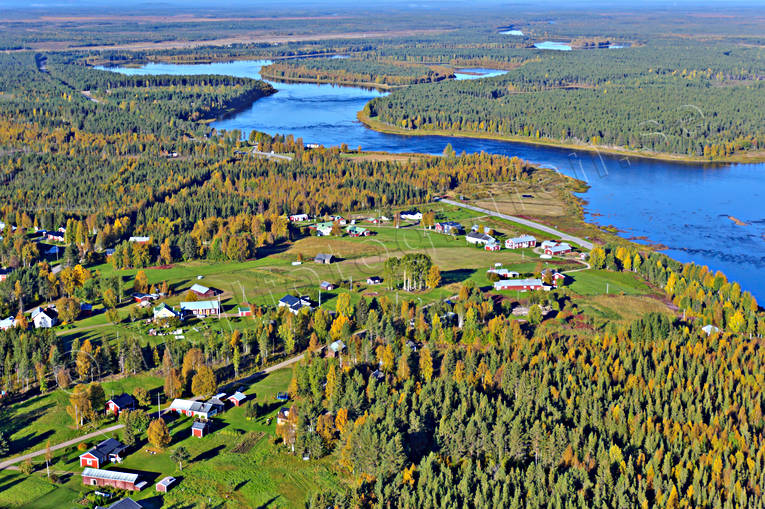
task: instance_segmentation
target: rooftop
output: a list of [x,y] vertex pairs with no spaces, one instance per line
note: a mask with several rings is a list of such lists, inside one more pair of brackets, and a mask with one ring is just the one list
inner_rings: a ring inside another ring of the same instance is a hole
[[132,483],[135,483],[138,478],[138,474],[109,470],[89,468],[85,468],[81,475],[84,477],[88,477],[120,481]]

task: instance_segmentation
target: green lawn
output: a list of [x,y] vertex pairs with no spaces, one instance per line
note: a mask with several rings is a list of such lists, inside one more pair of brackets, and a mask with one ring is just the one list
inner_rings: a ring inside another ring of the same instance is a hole
[[581,295],[591,296],[609,293],[610,294],[641,295],[647,295],[653,292],[647,284],[633,273],[615,272],[594,269],[573,273],[569,275],[573,281],[568,283],[568,287],[573,291]]

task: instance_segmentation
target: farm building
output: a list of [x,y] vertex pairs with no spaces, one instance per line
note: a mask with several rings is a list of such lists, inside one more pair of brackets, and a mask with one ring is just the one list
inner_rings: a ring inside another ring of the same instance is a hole
[[168,476],[159,481],[156,485],[156,491],[164,493],[167,493],[169,489],[176,481],[175,477]]
[[465,236],[466,240],[469,244],[478,245],[485,245],[489,244],[496,243],[496,239],[489,235],[484,233],[480,233],[476,231],[471,231]]
[[720,330],[719,328],[713,325],[709,324],[701,328],[702,331],[708,336],[718,333]]
[[435,231],[446,234],[460,234],[464,231],[464,227],[460,223],[453,221],[437,222],[434,227]]
[[307,214],[294,214],[289,216],[289,220],[292,222],[298,222],[307,221],[309,218]]
[[216,410],[216,414],[222,413],[225,409],[225,405],[224,401],[226,398],[226,393],[220,393],[207,401],[207,403],[211,405]]
[[337,341],[332,342],[327,349],[327,357],[335,357],[342,353],[346,347],[343,341],[339,340],[335,340]]
[[310,231],[315,229],[317,236],[327,236],[331,235],[332,230],[334,222],[326,221],[309,226]]
[[288,294],[281,298],[278,303],[278,307],[288,307],[290,311],[294,314],[298,314],[300,310],[306,307],[310,309],[311,305],[310,301],[305,298],[299,298]]
[[368,278],[367,277],[366,283],[369,285],[378,285],[382,283],[382,278],[378,276],[372,276]]
[[493,242],[485,245],[484,248],[487,251],[498,251],[501,249],[501,245],[497,242]]
[[320,289],[326,291],[330,291],[335,289],[336,285],[330,282],[326,281],[322,281],[320,284]]
[[239,317],[243,317],[252,316],[252,308],[248,306],[238,306],[237,309],[237,314]]
[[131,394],[123,393],[116,396],[106,402],[106,411],[114,415],[118,415],[125,410],[132,410],[138,407],[135,399]]
[[323,254],[317,254],[313,261],[320,264],[331,264],[333,259],[333,255],[329,254]]
[[182,415],[190,416],[206,420],[217,414],[217,409],[211,404],[197,401],[181,399],[175,399],[168,409]]
[[235,406],[240,406],[243,401],[247,398],[247,396],[241,392],[237,391],[235,393],[228,397],[228,401],[232,403]]
[[400,215],[401,219],[413,221],[417,221],[421,220],[423,216],[422,213],[416,210],[410,210],[406,211],[401,211]]
[[215,315],[220,313],[220,303],[215,300],[206,300],[208,301],[180,302],[180,310],[183,315],[190,314],[200,317]]
[[541,279],[519,279],[515,280],[511,279],[503,280],[494,283],[494,290],[506,290],[529,291],[548,289]]
[[145,236],[131,236],[128,240],[133,243],[145,244],[150,242],[151,241],[151,237]]
[[137,292],[132,294],[132,296],[135,302],[140,304],[143,303],[147,303],[151,302],[160,298],[160,295],[156,293],[149,294]]
[[507,239],[505,242],[505,247],[508,249],[531,248],[536,246],[536,238],[530,235],[523,235],[521,236]]
[[160,303],[159,305],[153,308],[153,317],[154,321],[161,320],[168,320],[176,318],[180,318],[180,314],[164,303]]
[[352,225],[347,227],[345,231],[350,235],[348,236],[354,237],[369,236],[371,233],[371,231],[365,228]]
[[85,468],[82,474],[83,484],[91,486],[108,486],[120,489],[134,491],[142,489],[146,482],[138,482],[138,474],[123,472],[112,470],[107,470],[92,468]]
[[191,286],[190,291],[197,295],[197,297],[204,298],[208,298],[216,296],[220,292],[216,289],[207,287],[199,284],[195,284]]
[[546,247],[544,247],[544,253],[551,256],[560,255],[568,253],[572,251],[572,247],[567,243],[556,243],[553,245],[549,245]]
[[119,464],[122,460],[121,454],[128,448],[123,444],[112,437],[101,442],[94,447],[79,456],[80,464],[81,467],[91,467],[97,469],[106,464],[111,462]]
[[210,432],[210,427],[209,422],[203,421],[196,421],[191,425],[192,436],[198,438],[202,438]]
[[487,270],[487,274],[496,274],[502,278],[511,278],[518,277],[519,273],[515,271],[511,271],[505,268],[496,268]]

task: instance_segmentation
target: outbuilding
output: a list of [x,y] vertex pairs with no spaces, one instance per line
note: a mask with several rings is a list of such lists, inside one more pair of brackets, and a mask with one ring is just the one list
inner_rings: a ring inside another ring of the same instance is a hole
[[173,476],[168,476],[159,481],[156,485],[156,491],[164,493],[167,493],[170,487],[175,484],[176,480]]
[[505,290],[528,291],[543,290],[550,288],[543,284],[543,280],[534,278],[535,279],[508,279],[499,281],[494,283],[494,290]]
[[94,468],[85,468],[82,474],[83,484],[91,486],[108,486],[124,490],[137,491],[145,486],[145,482],[138,482],[138,474],[117,471],[115,470],[106,470]]
[[203,421],[195,421],[192,425],[191,429],[193,437],[199,438],[203,438],[210,431],[210,427],[209,422]]
[[232,403],[235,406],[240,406],[242,402],[246,399],[246,395],[238,391],[235,392],[235,393],[228,397],[228,401]]

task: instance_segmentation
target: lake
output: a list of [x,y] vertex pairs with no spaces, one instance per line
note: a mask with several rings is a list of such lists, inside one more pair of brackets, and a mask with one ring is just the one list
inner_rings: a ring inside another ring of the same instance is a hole
[[551,41],[545,41],[538,43],[533,44],[537,49],[550,50],[567,51],[571,51],[572,49],[568,43]]
[[[356,119],[356,114],[369,100],[385,94],[379,91],[329,85],[271,83],[279,92],[256,102],[249,109],[211,124],[218,129],[240,129],[245,137],[252,129],[272,134],[293,134],[307,142],[334,145],[347,143],[349,147],[392,152],[412,152],[440,154],[449,142],[457,151],[476,152],[482,151],[518,157],[584,180],[592,187],[581,196],[586,200],[585,216],[588,221],[605,226],[612,225],[620,229],[622,236],[646,243],[656,243],[668,247],[664,252],[681,262],[694,261],[724,272],[730,279],[738,281],[761,301],[765,302],[765,206],[765,164],[684,164],[637,158],[631,158],[520,143],[443,136],[408,136],[378,133],[367,128]],[[197,65],[150,64],[139,68],[111,69],[131,74],[221,74],[258,78],[260,67],[268,61],[238,61],[234,62]],[[748,224],[742,227],[736,224],[727,216],[732,216]]]

